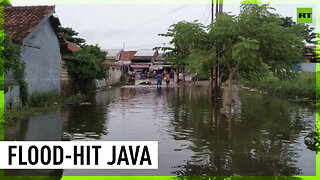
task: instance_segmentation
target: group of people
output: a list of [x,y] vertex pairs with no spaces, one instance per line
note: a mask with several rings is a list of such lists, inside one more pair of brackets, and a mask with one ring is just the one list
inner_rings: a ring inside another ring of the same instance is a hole
[[184,83],[185,81],[185,76],[186,78],[185,74],[180,72],[178,76],[179,82]]
[[170,85],[170,78],[169,74],[165,71],[163,73],[159,72],[158,73],[156,77],[157,81],[157,88],[161,87],[162,85],[162,84],[163,79],[166,83],[166,86],[169,87]]
[[[173,71],[170,72],[172,73],[167,72],[169,71],[164,70],[162,73],[161,71],[150,73],[152,72],[143,71],[145,72],[140,72],[130,71],[127,73],[127,77],[129,78],[133,78],[133,80],[136,76],[139,79],[149,78],[154,77],[156,77],[157,83],[157,87],[161,87],[162,86],[162,82],[165,81],[166,85],[166,87],[170,87],[170,76],[171,74],[172,77],[175,72]],[[186,76],[185,74],[180,72],[178,75],[178,82],[184,84],[185,80],[186,80]]]
[[140,79],[150,78],[151,76],[150,72],[145,70],[143,73],[142,71],[138,72],[137,76],[138,74],[138,79],[142,80]]

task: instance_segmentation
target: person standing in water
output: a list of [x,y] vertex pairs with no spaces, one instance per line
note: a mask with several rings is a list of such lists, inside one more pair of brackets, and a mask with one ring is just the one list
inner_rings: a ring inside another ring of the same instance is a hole
[[165,80],[167,88],[169,87],[170,82],[170,78],[168,73],[166,73],[165,76],[164,80]]
[[161,73],[160,72],[159,70],[157,77],[157,89],[160,85],[161,88],[162,84],[162,78],[163,78]]

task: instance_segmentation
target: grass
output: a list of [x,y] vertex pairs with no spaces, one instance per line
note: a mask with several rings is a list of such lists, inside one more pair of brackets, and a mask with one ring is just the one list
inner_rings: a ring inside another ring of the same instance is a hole
[[319,113],[317,113],[316,118],[316,142],[317,154],[320,150],[320,121],[319,117],[320,119]]
[[7,123],[6,124],[14,122],[21,120],[26,120],[28,119],[37,113],[47,111],[49,108],[58,107],[64,104],[69,103],[77,104],[81,102],[85,101],[86,97],[83,95],[63,96],[59,95],[59,91],[52,91],[48,92],[35,92],[30,95],[28,100],[28,104],[26,106],[22,106],[19,104],[8,103],[8,105],[5,111],[4,116],[5,121],[1,124]]
[[0,100],[1,98],[0,107],[0,141],[4,140],[4,105],[3,100],[4,92],[2,91],[0,91]]
[[320,92],[320,88],[316,90],[316,77],[315,73],[301,72],[303,73],[298,74],[297,78],[293,80],[282,80],[282,81],[276,77],[272,75],[270,75],[263,80],[259,81],[256,81],[240,80],[236,82],[239,83],[245,86],[258,89],[262,91],[268,92],[270,94],[278,95],[287,97],[288,98],[307,98],[308,100],[312,100],[314,101],[319,98],[320,98],[318,93],[315,92]]

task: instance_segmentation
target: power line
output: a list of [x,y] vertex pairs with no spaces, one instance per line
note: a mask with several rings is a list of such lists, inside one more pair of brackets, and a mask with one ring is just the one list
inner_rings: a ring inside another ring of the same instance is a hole
[[[206,25],[208,21],[211,14],[211,11],[208,11],[208,14],[205,22],[204,25]],[[210,6],[212,4],[209,4],[209,8]]]
[[200,22],[203,22],[205,16],[209,7],[208,5],[207,5],[205,10],[201,18]]
[[163,42],[164,43],[159,43],[149,44],[134,46],[130,46],[126,48],[128,49],[137,49],[149,46],[162,45],[165,43]]
[[185,5],[181,6],[183,7],[176,8],[167,13],[160,16],[154,18],[145,22],[134,26],[126,29],[121,32],[114,34],[110,36],[108,36],[108,38],[116,35],[125,34],[134,30],[135,30],[140,27],[144,25],[152,23],[157,20],[162,19],[162,18],[172,14],[176,13],[185,8],[191,5],[189,4]]

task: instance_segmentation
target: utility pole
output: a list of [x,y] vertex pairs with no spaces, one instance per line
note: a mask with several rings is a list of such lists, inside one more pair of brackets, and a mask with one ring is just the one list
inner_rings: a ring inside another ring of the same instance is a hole
[[[218,86],[218,58],[220,57],[219,52],[219,50],[216,46],[216,55],[215,70],[215,91],[214,95],[215,99],[213,100],[217,101],[220,94]],[[216,0],[216,17],[219,12],[219,7],[218,0]]]
[[[219,69],[218,64],[218,59],[220,58],[220,54],[219,49],[220,48],[216,47],[216,58],[215,67],[211,69],[211,79],[210,83],[212,96],[212,100],[217,101],[220,96],[220,91],[218,85],[218,75],[219,77],[218,73]],[[216,0],[216,15],[220,12],[222,12],[223,4],[223,0]],[[212,4],[211,9],[211,23],[213,23],[214,19],[214,0],[212,0],[211,3]],[[214,80],[215,78],[214,89],[213,86],[213,77],[215,77]],[[218,3],[221,2],[221,4]],[[215,74],[215,75],[212,74],[216,73]]]
[[[215,94],[213,85],[214,69],[212,66],[211,71],[210,82],[211,94],[211,98],[212,102],[213,102]],[[211,23],[213,23],[214,19],[214,0],[212,0],[211,3]]]
[[213,23],[214,19],[214,0],[212,0],[212,4],[211,9],[212,13],[211,14],[211,23]]

